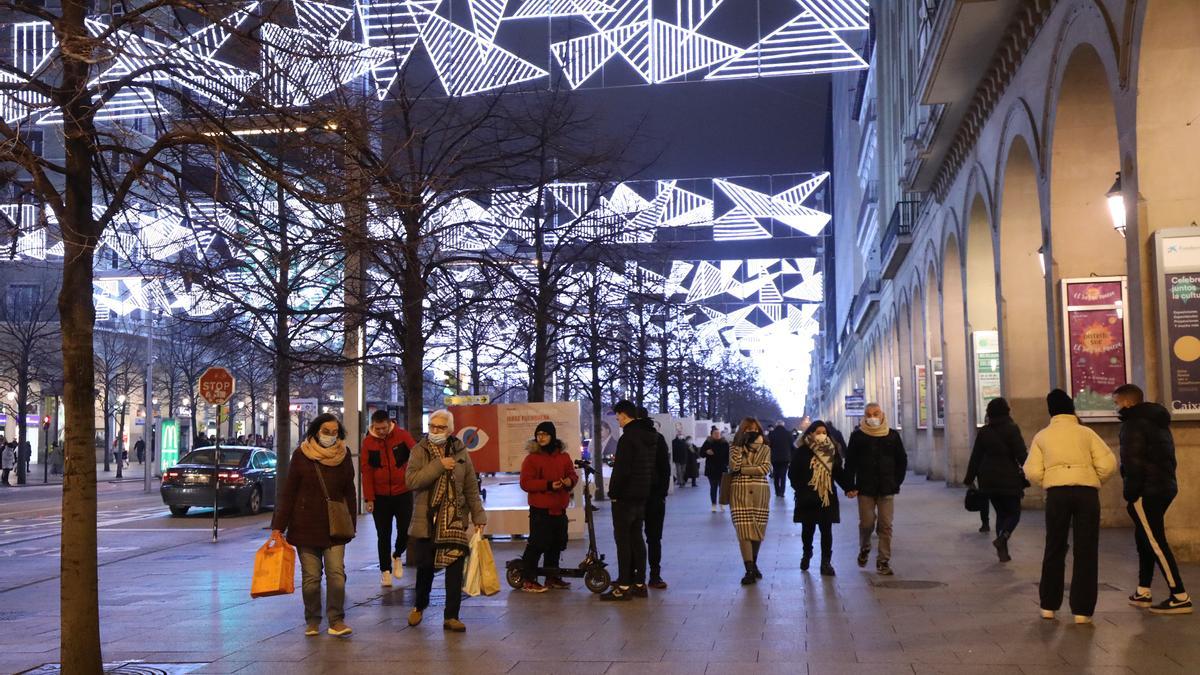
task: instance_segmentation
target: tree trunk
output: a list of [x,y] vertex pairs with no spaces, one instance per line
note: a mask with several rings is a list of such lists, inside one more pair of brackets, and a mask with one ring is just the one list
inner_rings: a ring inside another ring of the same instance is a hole
[[22,368],[18,375],[17,392],[17,407],[16,416],[18,448],[17,485],[25,485],[27,481],[25,446],[28,439],[27,418],[28,412],[29,376],[28,368]]
[[410,235],[405,245],[405,257],[403,287],[402,322],[405,330],[400,340],[403,346],[402,363],[404,375],[404,393],[407,429],[418,437],[423,429],[424,395],[424,354],[425,348],[424,325],[424,303],[426,292],[419,249],[420,239],[418,226],[410,223],[408,230]]
[[[111,471],[110,459],[112,439],[110,407],[111,397],[111,388],[106,381],[103,389],[101,393],[101,402],[104,428],[103,431],[104,445],[102,455],[103,453],[104,472],[107,473]],[[93,440],[93,464],[94,462],[94,438]]]
[[[64,213],[59,223],[65,247],[58,307],[61,327],[66,425],[64,450],[65,462],[62,509],[60,572],[60,658],[63,673],[98,675],[103,672],[99,625],[97,555],[97,506],[94,443],[95,420],[94,361],[93,336],[95,313],[93,302],[79,300],[93,296],[93,254],[99,241],[92,211],[92,178],[93,148],[89,131],[91,97],[86,94],[91,53],[62,57],[60,86],[67,100],[63,128],[65,159]],[[64,1],[59,29],[61,43],[85,44],[90,40],[85,24],[87,5],[79,0]]]
[[603,473],[603,446],[600,431],[602,423],[602,408],[601,399],[602,395],[599,368],[599,358],[595,351],[597,342],[593,342],[591,364],[591,388],[593,432],[592,437],[592,460],[595,471],[595,499],[601,501],[606,500]]
[[276,499],[275,504],[279,504],[286,484],[292,449],[290,437],[290,374],[291,370],[286,312],[277,310],[274,341],[275,353],[275,379],[274,383],[275,403],[275,448],[277,455],[276,478],[275,483]]
[[544,402],[546,394],[546,385],[549,356],[549,319],[544,303],[539,302],[534,318],[534,344],[533,365],[530,379],[528,401],[533,402]]

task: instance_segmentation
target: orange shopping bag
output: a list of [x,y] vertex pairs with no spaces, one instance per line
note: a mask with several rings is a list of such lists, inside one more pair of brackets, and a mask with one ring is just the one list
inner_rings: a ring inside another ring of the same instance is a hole
[[294,575],[296,555],[295,549],[276,533],[256,552],[251,591],[251,597],[254,598],[293,593],[295,589]]

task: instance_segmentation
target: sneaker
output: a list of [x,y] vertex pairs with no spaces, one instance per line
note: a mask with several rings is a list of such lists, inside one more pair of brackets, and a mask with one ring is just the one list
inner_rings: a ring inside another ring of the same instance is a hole
[[999,562],[1008,562],[1012,560],[1008,550],[1008,541],[1007,537],[1002,535],[997,537],[993,542],[993,545],[996,549]]
[[544,585],[547,589],[554,590],[565,590],[571,588],[571,584],[558,577],[547,577],[546,583]]
[[381,580],[380,582],[382,587],[392,587],[392,575],[390,571],[382,571],[381,574]]
[[891,576],[895,573],[890,567],[889,563],[885,561],[886,562],[877,562],[877,573],[881,576]]
[[836,576],[835,568],[829,563],[822,563],[820,569],[820,574],[823,576]]
[[1149,608],[1150,613],[1162,615],[1187,614],[1193,613],[1193,605],[1190,597],[1182,600],[1176,598],[1173,596],[1160,603]]
[[319,627],[319,623],[308,623],[306,627],[304,634],[307,636],[317,636],[320,632]]
[[653,577],[649,582],[648,586],[655,589],[659,590],[663,590],[668,588],[668,584],[660,577]]
[[329,635],[341,637],[342,636],[348,636],[352,634],[352,629],[343,622],[339,621],[329,626],[330,627],[326,630]]
[[535,581],[525,581],[521,588],[522,591],[528,593],[544,593],[550,589]]
[[857,558],[857,563],[859,567],[865,567],[869,559],[870,549],[862,549],[859,554]]
[[393,578],[397,580],[401,579],[403,576],[403,569],[404,571],[403,562],[401,556],[398,554],[392,556],[392,566],[391,573]]
[[649,596],[646,584],[635,584],[630,590],[630,594],[634,597],[642,598],[646,598]]
[[418,626],[422,622],[423,614],[423,610],[414,607],[408,616],[408,625],[413,627]]
[[726,509],[725,505],[721,504],[720,506],[719,504],[719,512],[723,513]]
[[1055,610],[1040,609],[1040,617],[1044,620],[1055,620]]
[[741,580],[741,585],[752,585],[757,583],[757,578],[754,574],[753,570],[748,570],[745,574]]
[[446,631],[461,633],[466,632],[466,626],[462,621],[456,618],[448,619],[443,622],[443,629]]
[[1078,625],[1084,625],[1093,624],[1092,617],[1084,615],[1074,615],[1074,623]]
[[1141,608],[1149,608],[1153,605],[1152,594],[1149,593],[1141,594],[1135,590],[1135,592],[1129,596],[1128,601],[1131,606]]
[[613,586],[609,591],[600,595],[600,601],[628,601],[632,600],[631,589],[628,587]]
[[714,505],[711,505],[711,512],[715,513],[718,512],[718,507],[716,504],[712,504]]

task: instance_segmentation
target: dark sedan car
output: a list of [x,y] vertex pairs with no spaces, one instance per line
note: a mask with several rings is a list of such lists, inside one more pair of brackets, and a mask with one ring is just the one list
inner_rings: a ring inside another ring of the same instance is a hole
[[[274,502],[277,455],[271,451],[253,447],[230,446],[220,448],[220,462],[216,468],[217,484],[219,488],[219,507],[224,508],[235,508],[250,514],[258,514],[264,505],[273,506]],[[214,472],[214,447],[202,447],[189,452],[175,466],[164,472],[160,490],[163,500],[174,516],[185,516],[190,507],[212,507],[214,502],[213,476]]]

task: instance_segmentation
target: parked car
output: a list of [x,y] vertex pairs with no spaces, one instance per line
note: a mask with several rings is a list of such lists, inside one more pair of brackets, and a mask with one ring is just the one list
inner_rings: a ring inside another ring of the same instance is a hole
[[[257,514],[266,506],[274,506],[276,469],[277,461],[275,452],[248,446],[224,446],[219,449],[220,461],[216,469],[219,492],[218,504],[220,508],[235,508],[249,514]],[[186,515],[190,507],[212,507],[214,502],[213,476],[215,447],[207,446],[190,451],[174,466],[164,472],[160,489],[161,496],[173,515],[178,517]]]

